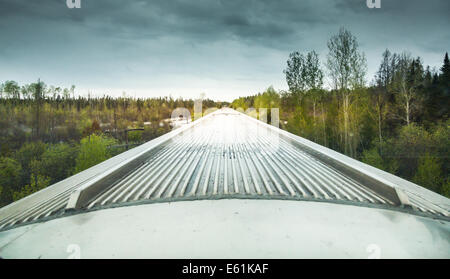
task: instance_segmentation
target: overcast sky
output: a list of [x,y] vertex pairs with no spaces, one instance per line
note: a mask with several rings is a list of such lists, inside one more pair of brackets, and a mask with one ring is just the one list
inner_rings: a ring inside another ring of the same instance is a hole
[[324,63],[327,51],[326,41],[343,26],[350,30],[359,40],[361,49],[366,54],[369,68],[367,81],[371,80],[379,64],[383,50],[387,48],[394,52],[407,50],[414,56],[421,56],[426,65],[440,67],[445,53],[450,47],[450,0],[381,0],[381,9],[368,9],[365,0],[218,0],[126,0],[81,0],[81,9],[68,9],[65,0],[0,0],[0,82],[15,80],[22,84],[36,81],[39,77],[48,84],[65,87],[76,85],[76,92],[85,96],[89,90],[95,95],[111,94],[117,96],[126,91],[127,95],[147,97],[171,95],[175,97],[198,97],[203,91],[209,98],[229,101],[236,97],[259,93],[272,84],[277,89],[287,89],[283,73],[289,53],[295,50],[304,52],[316,49]]

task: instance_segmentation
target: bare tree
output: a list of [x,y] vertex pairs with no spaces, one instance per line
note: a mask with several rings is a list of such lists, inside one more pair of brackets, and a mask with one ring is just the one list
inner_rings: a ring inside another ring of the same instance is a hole
[[418,107],[419,92],[418,88],[421,84],[423,76],[423,69],[420,58],[412,59],[409,53],[403,52],[398,57],[397,63],[396,63],[393,76],[392,89],[396,94],[396,98],[403,108],[404,114],[401,118],[405,121],[407,125],[410,125],[413,111]]
[[[323,79],[324,75],[320,65],[319,55],[314,51],[310,51],[306,56],[305,63],[305,72],[306,86],[308,89],[308,93],[313,103],[313,111],[314,129],[316,129],[316,120],[317,116],[316,111],[316,106],[319,101],[324,97],[322,88],[323,84]],[[325,128],[325,122],[323,106],[322,107],[322,119],[323,129],[324,145],[326,141]],[[317,135],[316,131],[314,131],[314,135]],[[317,141],[317,138],[314,139]]]
[[382,125],[386,111],[386,105],[388,97],[388,89],[392,81],[394,70],[396,55],[392,55],[390,51],[387,48],[382,55],[382,60],[380,64],[379,69],[375,76],[375,88],[371,97],[371,98],[375,104],[375,109],[377,121],[379,142],[380,142],[380,147],[381,149],[382,135]]

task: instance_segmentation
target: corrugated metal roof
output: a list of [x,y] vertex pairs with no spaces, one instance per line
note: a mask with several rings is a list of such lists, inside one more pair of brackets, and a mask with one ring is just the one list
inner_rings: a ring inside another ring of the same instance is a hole
[[182,199],[186,197],[211,198],[217,195],[223,196],[236,194],[259,197],[287,196],[307,198],[344,200],[374,203],[390,203],[388,201],[349,177],[322,163],[318,160],[283,140],[269,134],[258,133],[253,123],[244,119],[238,114],[220,114],[204,122],[201,126],[195,127],[173,139],[144,164],[116,183],[107,191],[94,200],[88,207],[147,199]]
[[[229,109],[225,109],[212,114],[143,145],[118,156],[49,188],[55,187],[60,190],[45,190],[28,198],[28,205],[25,199],[0,211],[0,229],[7,229],[15,225],[66,214],[68,209],[85,210],[136,203],[173,201],[199,199],[240,198],[257,199],[290,199],[337,202],[356,205],[377,206],[396,209],[408,204],[413,212],[422,212],[431,215],[449,217],[447,209],[416,194],[412,194],[391,186],[392,183],[409,187],[404,181],[360,163],[333,151],[325,150],[312,144],[307,145],[287,132],[271,127],[245,115]],[[425,193],[431,196],[435,194]]]

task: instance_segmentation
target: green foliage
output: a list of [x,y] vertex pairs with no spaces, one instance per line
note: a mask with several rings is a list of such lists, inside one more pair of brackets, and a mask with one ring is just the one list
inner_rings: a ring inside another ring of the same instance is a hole
[[443,123],[438,123],[432,128],[431,141],[431,146],[429,147],[435,156],[442,157],[443,167],[443,173],[449,175],[450,175],[450,161],[448,159],[450,152],[450,120],[446,120],[448,121]]
[[440,193],[448,198],[450,198],[450,179],[447,178],[447,179],[441,188],[441,189]]
[[241,97],[237,99],[236,99],[231,103],[231,107],[234,109],[239,109],[239,108],[245,111],[249,108],[253,107],[254,101],[255,96],[252,96],[248,97]]
[[361,159],[361,161],[372,166],[385,171],[392,173],[396,173],[398,169],[398,161],[394,158],[390,157],[386,157],[384,158],[380,155],[378,146],[363,151]]
[[306,60],[304,55],[297,51],[290,53],[289,58],[287,61],[287,67],[284,71],[286,77],[286,81],[289,87],[289,90],[293,93],[299,93],[304,91],[306,86],[306,77],[307,73]]
[[21,165],[15,160],[11,158],[0,157],[0,186],[1,190],[0,197],[0,205],[5,205],[11,200],[13,191],[19,189],[20,181],[20,177],[22,170]]
[[412,180],[416,183],[427,188],[436,192],[440,190],[443,181],[442,180],[441,165],[438,159],[427,154],[425,156],[420,158],[419,161],[417,171]]
[[356,37],[348,30],[342,27],[341,27],[338,33],[330,38],[327,44],[329,51],[327,58],[327,65],[333,84],[335,88],[345,92],[349,89],[356,89],[364,86],[365,81],[364,81],[367,65],[365,56],[363,52],[359,51],[359,44]]
[[305,113],[305,108],[304,108],[300,106],[295,109],[294,114],[290,115],[290,116],[287,120],[287,124],[285,124],[286,130],[287,130],[292,133],[296,134],[309,139],[312,139],[312,135],[313,131],[312,120],[310,116]]
[[142,134],[143,132],[141,131],[132,131],[128,132],[128,138],[129,142],[142,142],[143,136],[142,138]]
[[86,137],[81,140],[80,146],[80,150],[76,159],[75,172],[76,173],[80,172],[93,166],[111,157],[110,150],[109,152],[108,147],[116,143],[114,139],[106,137],[102,135],[97,135],[93,134],[93,135]]
[[30,163],[33,159],[36,160],[40,160],[43,153],[45,152],[47,145],[39,141],[37,142],[32,142],[26,143],[15,153],[15,157],[20,164],[25,168],[29,169],[30,167]]
[[[295,96],[299,104],[304,95],[308,93],[308,91],[316,93],[322,88],[324,75],[320,65],[318,54],[314,51],[304,54],[297,51],[290,53],[289,58],[287,61],[287,68],[283,72],[286,77],[286,81],[289,87],[289,91]],[[309,94],[312,95],[316,94]]]
[[441,68],[442,75],[441,76],[441,83],[443,87],[447,89],[447,94],[450,87],[450,62],[447,51],[444,57],[444,62],[442,67]]
[[15,160],[11,158],[4,157],[0,157],[0,185],[12,187],[14,187],[19,183],[18,179],[20,175],[21,171],[21,165]]
[[256,96],[254,100],[254,104],[255,108],[266,108],[267,110],[267,120],[270,124],[271,118],[271,109],[274,108],[279,108],[280,106],[280,95],[272,88],[274,87],[269,87],[265,92]]
[[385,148],[384,152],[397,160],[399,165],[398,174],[403,177],[410,179],[413,177],[418,165],[418,159],[425,155],[432,147],[431,134],[422,127],[415,124],[410,124],[409,126],[405,126],[400,129],[397,137],[390,140],[390,144]]
[[69,176],[73,173],[75,165],[75,160],[77,156],[78,150],[77,146],[73,146],[69,144],[63,143],[58,143],[60,144],[50,145],[44,153],[43,153],[41,161],[39,162],[40,168],[40,172],[43,176],[51,178],[51,184],[55,183]]
[[387,170],[387,167],[385,166],[385,162],[379,153],[376,147],[374,147],[374,148],[366,150],[363,151],[362,157],[361,161],[365,163],[382,170]]
[[32,175],[32,178],[30,179],[31,183],[30,184],[25,186],[19,191],[13,193],[13,200],[16,201],[31,194],[43,189],[48,186],[50,185],[50,178],[40,175]]
[[22,167],[21,181],[21,185],[25,185],[30,183],[29,179],[32,171],[31,166],[31,161],[40,161],[42,154],[46,151],[47,145],[39,141],[35,142],[25,143],[15,154],[15,159],[19,162]]
[[13,81],[6,81],[3,86],[3,91],[6,95],[7,97],[12,98],[19,98],[20,96],[20,87],[17,82]]

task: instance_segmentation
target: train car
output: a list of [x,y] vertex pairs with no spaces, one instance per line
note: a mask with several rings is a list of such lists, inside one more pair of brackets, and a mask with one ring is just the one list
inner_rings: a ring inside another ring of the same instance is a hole
[[225,108],[218,110],[155,139],[112,158],[0,209],[0,257],[5,258],[289,258],[450,258],[450,246],[449,199],[413,183],[373,167],[232,109]]

